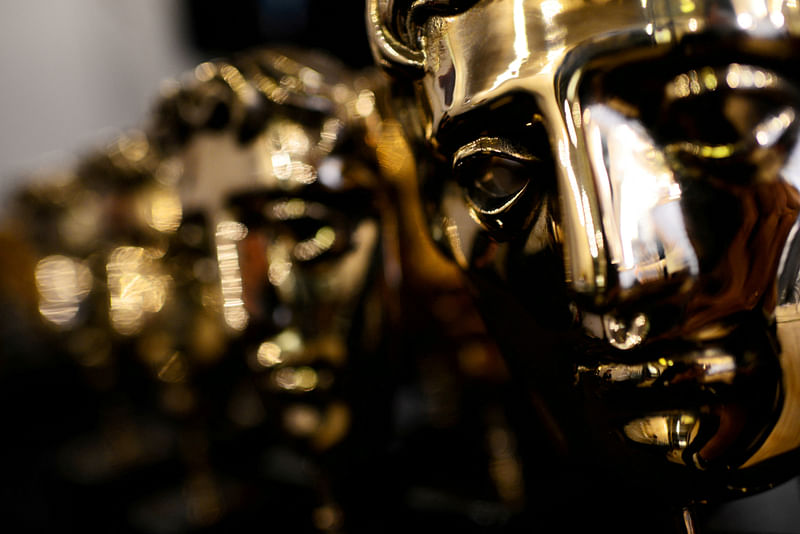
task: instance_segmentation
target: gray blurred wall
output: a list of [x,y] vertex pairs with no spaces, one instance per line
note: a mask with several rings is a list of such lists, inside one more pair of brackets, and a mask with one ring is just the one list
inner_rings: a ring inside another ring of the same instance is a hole
[[158,91],[160,81],[190,68],[199,59],[189,46],[183,30],[182,2],[178,0],[1,0],[0,5],[0,202],[18,184],[25,173],[66,158],[69,153],[76,154],[112,136],[114,131],[140,124],[146,116]]

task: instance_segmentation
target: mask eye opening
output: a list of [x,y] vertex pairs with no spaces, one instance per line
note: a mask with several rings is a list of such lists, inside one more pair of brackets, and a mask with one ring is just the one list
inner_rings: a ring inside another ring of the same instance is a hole
[[490,216],[499,215],[506,211],[518,201],[529,187],[533,173],[533,168],[540,160],[525,149],[500,138],[492,137],[481,137],[461,147],[454,156],[453,169],[457,181],[464,189],[468,203],[479,215]]

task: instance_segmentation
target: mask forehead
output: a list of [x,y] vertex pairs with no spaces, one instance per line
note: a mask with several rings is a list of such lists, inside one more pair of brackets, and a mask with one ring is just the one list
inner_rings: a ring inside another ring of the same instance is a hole
[[556,103],[558,80],[571,75],[565,67],[569,57],[577,67],[592,54],[615,52],[630,54],[637,50],[669,50],[688,34],[741,32],[744,36],[767,41],[800,34],[800,12],[797,0],[482,0],[470,9],[457,15],[429,17],[420,29],[420,42],[425,58],[425,74],[422,81],[424,100],[429,109],[428,136],[435,136],[445,118],[458,116],[512,92],[524,91],[534,95],[545,113]]

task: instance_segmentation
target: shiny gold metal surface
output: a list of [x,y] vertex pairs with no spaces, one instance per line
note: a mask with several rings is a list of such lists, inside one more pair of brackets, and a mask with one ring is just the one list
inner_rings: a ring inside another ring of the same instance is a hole
[[[342,503],[351,487],[342,474],[364,479],[364,471],[352,464],[357,450],[384,447],[380,421],[367,433],[371,419],[387,420],[383,395],[365,366],[381,371],[389,361],[382,333],[389,330],[380,298],[386,291],[381,261],[383,242],[373,150],[365,141],[367,128],[378,124],[373,79],[350,72],[334,60],[311,52],[267,50],[245,53],[231,60],[202,63],[178,82],[167,82],[147,127],[124,134],[71,169],[59,170],[16,196],[2,225],[4,249],[24,251],[16,261],[3,257],[3,279],[25,273],[23,287],[0,292],[0,298],[13,311],[1,336],[11,355],[0,373],[4,385],[17,380],[39,389],[49,404],[58,389],[46,387],[49,374],[61,372],[70,400],[64,402],[69,428],[44,423],[60,463],[54,471],[44,470],[55,486],[80,486],[80,492],[52,491],[76,509],[71,527],[91,522],[93,502],[81,493],[85,488],[105,494],[101,499],[130,510],[111,523],[130,525],[130,514],[147,514],[164,503],[161,493],[176,484],[181,511],[173,522],[182,531],[213,527],[251,507],[246,494],[281,492],[264,512],[273,515],[288,506],[300,506],[292,514],[269,521],[279,529],[319,523],[323,532],[342,527]],[[12,443],[26,438],[22,430],[35,420],[36,405],[23,405],[20,425],[9,428]],[[132,484],[130,490],[111,489],[129,474],[166,466],[167,470]],[[230,476],[240,453],[256,477]],[[72,425],[94,416],[109,423]]]
[[[6,440],[21,468],[7,483],[17,486],[43,458],[58,458],[40,470],[47,483],[11,501],[69,509],[69,518],[56,511],[43,522],[77,528],[97,523],[146,532],[192,532],[258,524],[279,530],[324,532],[384,530],[394,516],[414,524],[433,514],[471,526],[486,521],[505,526],[524,508],[525,485],[515,436],[500,392],[509,376],[466,293],[459,271],[436,250],[425,233],[413,153],[398,121],[385,113],[389,95],[380,72],[352,73],[331,58],[295,50],[260,49],[225,60],[202,63],[179,80],[167,82],[148,123],[16,195],[3,222],[0,299],[11,310],[0,335],[11,356],[0,364],[0,390],[20,401]],[[36,427],[43,436],[42,447],[23,454],[13,448]]]
[[0,362],[0,391],[19,404],[7,442],[22,443],[44,420],[52,423],[32,452],[9,449],[29,459],[10,479],[23,488],[34,472],[33,502],[55,500],[53,518],[103,518],[116,528],[147,532],[191,532],[259,527],[306,532],[403,531],[420,528],[491,532],[547,531],[694,532],[698,506],[765,490],[800,471],[800,110],[800,8],[794,0],[366,0],[367,33],[377,62],[386,72],[353,73],[329,57],[297,50],[264,49],[201,64],[177,81],[166,82],[149,122],[16,196],[0,230],[0,304],[9,310],[0,337],[10,356]]
[[698,502],[768,487],[796,473],[800,430],[796,418],[797,351],[791,317],[797,301],[796,229],[800,207],[799,84],[794,67],[800,50],[800,9],[794,1],[536,0],[423,1],[370,3],[368,18],[381,33],[372,32],[373,50],[381,63],[394,63],[395,83],[414,96],[395,103],[409,136],[419,140],[418,160],[437,160],[421,178],[432,234],[469,275],[480,308],[516,379],[541,394],[553,435],[605,476],[619,477],[613,487],[628,494],[646,490],[664,503]]

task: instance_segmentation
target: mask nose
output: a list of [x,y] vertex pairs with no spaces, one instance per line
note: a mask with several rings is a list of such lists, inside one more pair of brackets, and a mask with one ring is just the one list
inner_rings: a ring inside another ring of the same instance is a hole
[[[561,179],[562,225],[568,282],[588,330],[612,340],[617,333],[622,349],[639,343],[648,329],[651,335],[679,331],[683,336],[760,307],[769,315],[774,310],[776,280],[789,233],[798,216],[800,200],[797,189],[800,156],[793,123],[780,138],[768,139],[763,126],[788,120],[789,111],[755,122],[751,132],[753,146],[730,144],[740,153],[722,154],[722,146],[670,140],[633,113],[610,101],[589,104],[580,109],[580,125]],[[631,330],[639,341],[629,344]]]
[[595,104],[584,108],[582,115],[582,174],[592,178],[581,183],[572,176],[568,177],[569,186],[575,185],[579,192],[571,196],[562,194],[562,200],[572,200],[576,204],[563,210],[570,217],[561,223],[578,231],[565,232],[570,242],[566,245],[568,281],[572,290],[590,308],[602,309],[635,299],[640,295],[667,290],[677,291],[694,281],[700,272],[697,252],[693,245],[682,205],[683,190],[664,153],[641,123],[604,104]]
[[649,291],[679,279],[685,280],[696,277],[699,272],[698,258],[690,239],[681,205],[683,191],[663,152],[640,123],[603,104],[588,106],[583,115],[585,140],[589,166],[594,179],[608,265],[605,280],[605,299],[600,292],[600,303],[613,299],[625,300],[638,291]]

